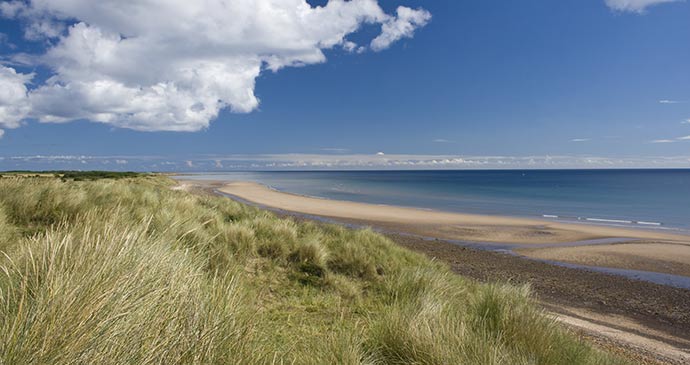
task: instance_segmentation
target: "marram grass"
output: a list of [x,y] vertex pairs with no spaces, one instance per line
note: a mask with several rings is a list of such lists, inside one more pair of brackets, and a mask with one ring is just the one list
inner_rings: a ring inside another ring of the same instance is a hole
[[543,314],[533,303],[528,288],[503,285],[480,285],[452,274],[445,266],[399,247],[374,232],[279,218],[270,213],[223,198],[170,190],[171,182],[163,177],[139,177],[131,179],[90,181],[63,181],[57,178],[0,178],[0,364],[519,364],[618,364],[622,361],[592,348]]

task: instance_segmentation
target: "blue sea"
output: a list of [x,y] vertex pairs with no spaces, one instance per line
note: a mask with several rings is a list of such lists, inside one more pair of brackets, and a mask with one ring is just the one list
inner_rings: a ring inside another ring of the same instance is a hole
[[264,184],[281,191],[331,199],[435,209],[444,211],[537,218],[563,221],[669,230],[690,231],[690,170],[511,170],[463,171],[364,171],[238,172],[197,174],[187,178],[232,181],[252,181]]

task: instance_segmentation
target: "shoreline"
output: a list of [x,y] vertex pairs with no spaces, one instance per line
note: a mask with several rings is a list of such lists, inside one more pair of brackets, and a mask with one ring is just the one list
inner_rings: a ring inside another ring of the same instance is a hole
[[349,225],[354,228],[371,227],[382,233],[405,234],[428,240],[441,240],[472,248],[509,253],[521,257],[565,267],[596,271],[683,288],[690,288],[690,236],[671,234],[665,232],[581,224],[566,224],[530,219],[445,212],[440,211],[316,198],[277,190],[261,184],[251,182],[193,181],[179,179],[180,184],[212,188],[237,200],[266,209],[305,216],[306,218]]
[[210,186],[225,194],[229,194],[246,202],[271,209],[326,218],[361,226],[371,226],[383,232],[397,232],[432,239],[440,239],[462,245],[505,252],[558,265],[598,270],[665,284],[690,288],[690,236],[671,234],[665,232],[579,224],[568,224],[520,218],[454,213],[430,210],[315,198],[276,190],[261,184],[248,182],[211,182]]
[[[629,238],[602,238],[583,241],[533,245],[529,244],[507,244],[487,242],[477,242],[443,239],[444,242],[472,249],[506,254],[525,259],[565,268],[589,271],[618,276],[628,279],[643,281],[655,284],[690,290],[690,266],[682,267],[678,270],[669,272],[665,270],[659,272],[652,270],[641,270],[633,269],[620,264],[594,266],[589,263],[576,260],[570,260],[557,257],[539,256],[546,249],[554,248],[569,249],[586,248],[600,246],[613,246],[625,244],[634,245],[640,245],[641,241],[633,240]],[[379,233],[389,236],[404,236],[414,239],[433,242],[440,239],[436,237],[422,236],[415,234],[385,229],[381,229],[375,222],[356,222],[335,218],[284,210],[254,203],[234,195],[222,192],[218,189],[213,189],[214,193],[247,204],[271,211],[280,215],[285,215],[295,218],[317,221],[323,223],[343,225],[352,229],[360,229],[371,228]],[[641,268],[648,268],[650,263],[643,263]]]
[[[644,227],[622,227],[593,224],[586,222],[562,222],[529,218],[448,212],[430,209],[355,202],[314,197],[285,192],[258,183],[248,182],[192,181],[179,179],[187,183],[212,185],[222,192],[235,196],[252,203],[283,210],[339,219],[371,221],[386,225],[414,225],[418,228],[440,228],[439,226],[491,227],[497,230],[513,230],[508,232],[496,232],[491,236],[487,232],[446,229],[434,229],[434,234],[424,235],[447,239],[458,239],[487,242],[534,244],[567,242],[616,237],[686,242],[690,245],[690,235],[681,234],[658,230],[644,229]],[[518,231],[526,227],[534,228],[535,232],[531,237],[528,231]],[[484,238],[474,240],[470,237]]]
[[[387,232],[381,232],[399,245],[446,263],[454,273],[482,282],[508,282],[514,284],[528,284],[544,309],[585,338],[604,347],[630,355],[641,363],[648,364],[671,363],[684,364],[690,357],[687,350],[690,346],[690,290],[632,279],[621,276],[569,267],[558,266],[543,260],[536,260],[496,251],[460,246],[444,239],[426,239],[410,234],[396,234],[389,225]],[[323,223],[336,223],[355,228],[365,226],[381,227],[379,222],[338,218],[316,219],[307,214],[272,208],[268,205],[263,207],[285,217],[297,220],[313,220]],[[228,197],[228,193],[221,190],[223,183],[179,181],[188,188],[201,188],[206,191]],[[234,195],[229,198],[261,207],[261,205]]]
[[547,214],[528,216],[500,214],[492,214],[442,210],[434,208],[378,203],[361,202],[349,200],[341,200],[314,195],[296,193],[284,190],[262,183],[247,181],[234,181],[232,182],[223,182],[225,185],[234,183],[259,185],[273,192],[299,197],[332,202],[343,202],[361,204],[380,207],[387,207],[420,211],[453,214],[464,216],[503,219],[511,219],[538,222],[545,224],[580,225],[595,227],[609,228],[629,230],[635,231],[640,230],[650,232],[668,233],[673,235],[686,236],[690,240],[690,228],[668,227],[659,222],[589,217],[563,216]]
[[[690,237],[690,225],[683,217],[683,210],[677,206],[678,198],[652,205],[636,198],[640,193],[625,190],[607,205],[608,200],[594,199],[596,191],[583,194],[581,202],[579,192],[556,194],[547,187],[545,191],[513,190],[518,187],[532,189],[519,183],[509,190],[493,189],[493,185],[486,187],[487,192],[495,190],[503,193],[495,196],[474,192],[479,185],[469,185],[468,192],[413,188],[407,187],[403,190],[398,190],[397,185],[383,185],[379,181],[373,190],[362,184],[365,180],[359,181],[356,175],[350,184],[348,179],[318,182],[321,177],[302,177],[289,175],[284,177],[273,175],[283,172],[253,171],[236,172],[219,172],[174,174],[170,177],[176,180],[199,184],[212,183],[221,184],[236,183],[261,185],[274,192],[321,200],[355,203],[448,213],[459,215],[501,218],[536,221],[546,224],[581,225],[665,233],[672,235]],[[300,171],[285,173],[309,173],[313,171]],[[512,191],[517,198],[505,194]],[[587,171],[580,169],[571,169],[575,171]],[[254,175],[265,173],[269,175]],[[681,192],[678,197],[684,196]]]

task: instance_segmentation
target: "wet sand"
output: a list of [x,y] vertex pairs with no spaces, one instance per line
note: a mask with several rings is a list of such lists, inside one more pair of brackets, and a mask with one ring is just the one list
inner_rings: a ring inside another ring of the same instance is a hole
[[538,259],[564,262],[581,265],[606,267],[656,272],[685,276],[690,276],[690,244],[647,241],[607,245],[597,245],[572,247],[524,248],[514,250],[519,254]]

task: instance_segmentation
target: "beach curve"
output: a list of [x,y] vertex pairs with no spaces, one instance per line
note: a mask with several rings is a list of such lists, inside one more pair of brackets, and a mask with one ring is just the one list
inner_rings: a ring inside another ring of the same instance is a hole
[[373,222],[382,227],[439,239],[482,241],[516,244],[549,244],[615,237],[629,238],[633,240],[656,240],[680,242],[690,242],[690,236],[662,231],[614,227],[589,224],[563,223],[537,219],[448,212],[417,208],[382,205],[319,198],[278,191],[262,184],[251,182],[230,182],[218,187],[219,191],[258,205],[290,212],[319,216],[357,222]]

